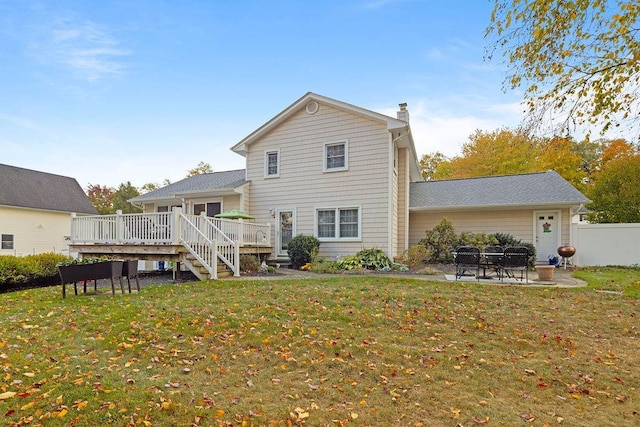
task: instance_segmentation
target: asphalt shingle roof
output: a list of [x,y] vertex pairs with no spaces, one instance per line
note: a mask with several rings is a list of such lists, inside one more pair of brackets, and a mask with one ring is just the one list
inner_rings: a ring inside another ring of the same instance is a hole
[[244,169],[209,173],[195,175],[181,180],[158,189],[130,199],[131,202],[141,202],[175,198],[176,194],[191,193],[196,193],[229,189],[233,189],[246,183],[246,175]]
[[441,209],[483,207],[545,205],[574,205],[591,202],[586,197],[555,171],[537,173],[436,181],[414,182],[410,184],[410,208]]
[[87,214],[97,214],[96,210],[75,178],[26,169],[8,165],[0,164],[0,205],[27,208],[65,212],[73,212]]

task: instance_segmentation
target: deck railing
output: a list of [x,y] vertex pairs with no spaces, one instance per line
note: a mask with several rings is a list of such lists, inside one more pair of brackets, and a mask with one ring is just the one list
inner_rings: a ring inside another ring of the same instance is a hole
[[110,215],[84,216],[77,216],[72,213],[71,234],[71,243],[144,244],[153,244],[172,243],[174,239],[172,213],[155,213],[123,214],[119,213]]
[[180,208],[176,208],[173,212],[125,214],[120,212],[110,215],[72,216],[70,239],[72,243],[86,243],[148,245],[168,244],[183,245],[208,269],[214,278],[216,274],[214,259],[219,258],[239,275],[239,248],[243,246],[258,246],[267,247],[271,246],[271,230],[269,224],[257,224],[245,221],[213,218],[202,215],[193,215],[183,214]]
[[[217,259],[218,257],[216,240],[210,238],[211,233],[207,230],[203,230],[198,216],[179,214],[180,233],[179,238],[181,243],[199,262],[209,273],[212,279],[217,279]],[[231,264],[231,269],[236,273],[235,265]],[[239,275],[239,262],[238,264],[237,274]]]

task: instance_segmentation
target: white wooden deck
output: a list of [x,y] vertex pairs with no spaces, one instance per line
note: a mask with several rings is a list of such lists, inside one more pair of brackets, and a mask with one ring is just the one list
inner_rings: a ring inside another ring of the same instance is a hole
[[173,212],[84,216],[72,215],[70,250],[76,252],[83,257],[108,255],[128,259],[153,260],[167,260],[185,263],[201,280],[217,279],[218,264],[226,265],[235,276],[239,275],[239,253],[250,253],[263,256],[272,252],[270,224],[257,224],[243,220],[231,220],[184,214],[178,207]]

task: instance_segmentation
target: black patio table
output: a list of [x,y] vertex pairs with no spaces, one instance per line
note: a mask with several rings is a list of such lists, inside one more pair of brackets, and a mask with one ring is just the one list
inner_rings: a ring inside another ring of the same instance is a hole
[[[490,268],[497,269],[495,268],[500,268],[501,265],[498,259],[503,256],[503,252],[481,252],[480,255],[481,256],[480,261],[480,266],[483,270],[483,274],[478,278],[485,279],[494,279],[495,277],[486,275],[486,270]],[[498,262],[495,261],[498,260]]]

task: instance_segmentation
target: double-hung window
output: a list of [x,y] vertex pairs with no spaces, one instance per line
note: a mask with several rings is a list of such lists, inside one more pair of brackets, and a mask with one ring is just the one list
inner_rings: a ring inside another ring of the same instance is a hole
[[1,237],[1,244],[0,249],[14,249],[14,236],[11,234],[2,234]]
[[280,163],[280,156],[279,150],[269,151],[265,152],[265,177],[270,178],[279,177]]
[[324,208],[317,210],[316,216],[317,228],[317,235],[320,240],[356,240],[360,239],[360,212],[359,208]]
[[343,142],[325,143],[324,148],[324,172],[348,170],[348,141],[341,141]]

